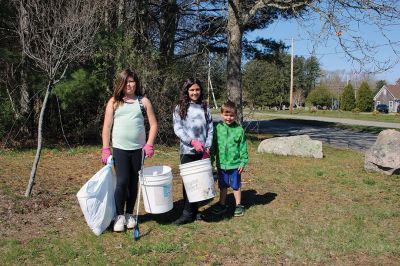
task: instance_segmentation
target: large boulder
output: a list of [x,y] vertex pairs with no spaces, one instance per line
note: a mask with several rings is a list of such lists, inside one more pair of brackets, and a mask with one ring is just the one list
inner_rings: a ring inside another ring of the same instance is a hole
[[284,137],[279,137],[263,140],[258,147],[258,153],[271,153],[281,155],[289,155],[305,157],[323,158],[322,147],[322,142],[318,140],[313,140],[307,135],[300,135],[296,136]]
[[376,141],[373,145],[365,154],[364,167],[366,171],[372,171],[381,172],[387,174],[387,175],[398,174],[400,173],[400,132],[392,129],[381,131],[378,136]]

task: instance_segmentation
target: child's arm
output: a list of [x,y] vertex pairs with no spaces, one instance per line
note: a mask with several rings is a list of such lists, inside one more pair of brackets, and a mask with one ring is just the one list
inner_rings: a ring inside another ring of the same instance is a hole
[[109,148],[110,141],[111,129],[113,123],[114,105],[114,100],[112,97],[108,102],[106,106],[105,114],[104,119],[103,127],[102,132],[102,144],[103,148]]
[[248,164],[248,152],[246,138],[243,128],[242,129],[242,135],[239,147],[240,151],[239,149],[241,163],[239,167],[239,173],[243,172],[244,167]]
[[206,116],[207,130],[208,130],[207,132],[206,141],[204,145],[206,149],[210,149],[212,145],[213,141],[213,132],[214,132],[212,116],[209,108],[207,108],[207,118]]
[[217,130],[215,129],[213,132],[212,145],[210,151],[210,156],[212,165],[214,165],[215,160],[218,153],[219,148],[218,150],[217,134]]
[[143,103],[146,109],[146,111],[149,123],[150,128],[149,130],[149,134],[147,142],[147,144],[152,146],[154,144],[158,129],[158,125],[156,117],[151,103],[149,99],[145,97],[143,99]]
[[112,97],[108,102],[106,108],[104,118],[102,133],[102,152],[101,159],[103,164],[106,164],[107,162],[108,157],[111,155],[110,142],[111,128],[113,123],[114,105],[114,100]]
[[182,120],[179,114],[179,109],[177,106],[173,114],[173,124],[175,135],[179,137],[180,140],[184,143],[189,146],[191,146],[191,142],[192,140],[188,135],[185,130],[185,129],[182,124]]

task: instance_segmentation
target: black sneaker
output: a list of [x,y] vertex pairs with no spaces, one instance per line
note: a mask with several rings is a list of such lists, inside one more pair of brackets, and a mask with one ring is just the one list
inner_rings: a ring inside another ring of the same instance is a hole
[[204,221],[205,217],[202,213],[198,213],[196,216],[196,220],[199,221]]
[[212,211],[212,213],[219,215],[225,213],[227,210],[227,206],[225,205],[218,204],[214,206],[211,211]]
[[191,216],[183,215],[181,215],[178,219],[173,222],[172,224],[177,225],[181,225],[189,223],[194,222],[195,218],[194,220]]

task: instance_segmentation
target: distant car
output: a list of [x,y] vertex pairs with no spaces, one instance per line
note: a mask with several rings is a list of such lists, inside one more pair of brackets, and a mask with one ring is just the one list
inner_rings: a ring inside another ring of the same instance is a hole
[[376,106],[376,110],[379,112],[384,113],[388,113],[389,110],[388,105],[384,104],[379,104]]

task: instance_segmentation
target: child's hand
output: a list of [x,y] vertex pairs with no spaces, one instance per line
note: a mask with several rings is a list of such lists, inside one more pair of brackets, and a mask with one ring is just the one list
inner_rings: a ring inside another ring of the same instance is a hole
[[102,153],[101,160],[104,165],[108,164],[107,163],[107,159],[109,158],[110,155],[111,157],[111,151],[109,147],[104,147],[106,148],[102,148],[101,152],[102,150]]
[[194,148],[196,152],[203,152],[204,150],[203,144],[199,141],[197,140],[193,140],[192,139],[191,144]]
[[205,149],[203,153],[203,155],[202,159],[205,159],[210,158],[210,153],[209,149]]
[[145,157],[148,158],[152,158],[152,157],[154,154],[154,147],[153,145],[145,144],[143,148],[145,153]]
[[239,167],[238,169],[238,173],[241,174],[243,173],[244,169],[244,167]]

